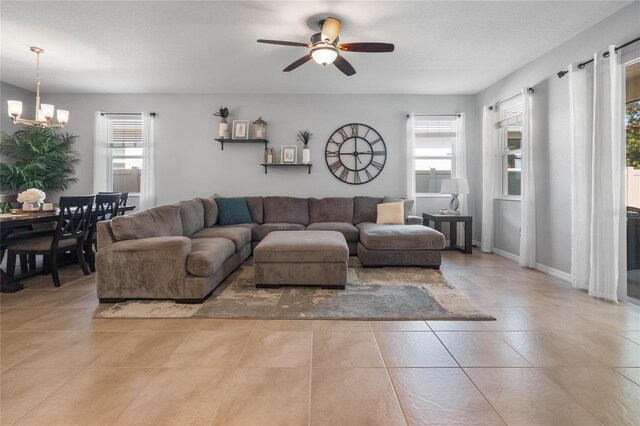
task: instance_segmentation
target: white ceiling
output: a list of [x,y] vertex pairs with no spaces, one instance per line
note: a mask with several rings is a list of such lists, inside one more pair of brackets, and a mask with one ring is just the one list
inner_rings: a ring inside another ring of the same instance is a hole
[[[474,94],[627,5],[631,1],[365,1],[343,2],[320,1],[127,1],[39,2],[2,0],[1,5],[1,80],[33,90],[35,55],[28,50],[31,45],[46,49],[41,58],[42,92],[119,93],[319,93]],[[326,68],[311,61],[291,73],[282,73],[283,68],[306,53],[302,48],[256,44],[256,39],[263,38],[306,42],[313,31],[308,24],[309,17],[325,13],[342,18],[341,42],[380,41],[395,43],[396,51],[389,54],[344,53],[358,73],[348,78],[331,65]]]

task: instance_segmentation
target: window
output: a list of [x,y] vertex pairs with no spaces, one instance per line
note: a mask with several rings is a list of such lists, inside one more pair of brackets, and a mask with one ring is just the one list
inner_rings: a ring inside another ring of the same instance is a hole
[[425,194],[440,193],[440,188],[443,180],[451,178],[453,157],[452,153],[456,135],[455,130],[455,124],[456,116],[416,116],[413,124],[414,140],[415,185],[417,194]]
[[108,179],[111,183],[109,190],[116,192],[128,192],[132,194],[140,193],[141,183],[141,175],[143,164],[143,120],[141,114],[134,114],[127,116],[113,116],[107,117],[107,167]]
[[500,195],[503,197],[520,197],[521,193],[522,157],[521,147],[522,137],[522,119],[523,113],[522,96],[519,95],[509,100],[501,103],[496,106],[495,116],[496,134],[498,140],[496,144],[498,152],[501,182],[500,185]]

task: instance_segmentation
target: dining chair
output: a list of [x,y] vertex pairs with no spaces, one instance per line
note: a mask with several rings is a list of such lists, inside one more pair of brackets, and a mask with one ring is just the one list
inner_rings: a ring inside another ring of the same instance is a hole
[[32,255],[42,255],[45,270],[51,272],[55,287],[60,287],[60,281],[58,271],[58,256],[63,253],[75,251],[79,263],[85,275],[90,275],[90,271],[83,254],[83,245],[88,231],[92,216],[92,211],[95,195],[87,196],[64,196],[60,198],[59,205],[60,213],[58,217],[56,229],[52,235],[40,236],[22,240],[9,244],[7,258],[7,273],[11,279],[15,276],[16,257],[21,254]]
[[[107,194],[120,194],[120,198],[119,205],[121,207],[126,207],[127,205],[128,198],[129,192],[98,192],[98,195]],[[123,210],[119,212],[120,216],[125,214],[125,210]]]
[[95,198],[95,204],[88,232],[84,242],[84,250],[91,272],[95,272],[95,251],[97,251],[97,223],[101,221],[109,220],[118,215],[118,211],[121,200],[121,193],[98,193]]

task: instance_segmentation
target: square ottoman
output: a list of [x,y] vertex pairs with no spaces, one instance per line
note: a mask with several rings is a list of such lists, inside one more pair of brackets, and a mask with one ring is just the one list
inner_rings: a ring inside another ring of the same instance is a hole
[[330,289],[344,289],[347,282],[347,267],[349,256],[348,246],[342,233],[335,231],[275,231],[268,234],[258,245],[254,251],[254,257],[255,283],[257,288],[275,288],[285,285],[315,285]]

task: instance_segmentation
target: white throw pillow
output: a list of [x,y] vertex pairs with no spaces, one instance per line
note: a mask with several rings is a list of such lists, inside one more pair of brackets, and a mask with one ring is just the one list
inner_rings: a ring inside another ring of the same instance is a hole
[[404,224],[404,202],[395,202],[393,203],[381,203],[377,205],[377,224]]

